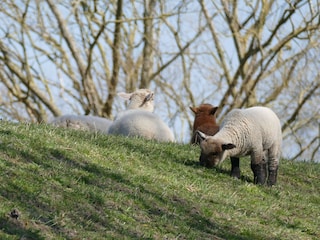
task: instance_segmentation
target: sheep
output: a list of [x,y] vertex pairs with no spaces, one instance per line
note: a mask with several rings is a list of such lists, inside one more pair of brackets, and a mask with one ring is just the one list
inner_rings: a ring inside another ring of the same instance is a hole
[[[174,135],[170,129],[157,115],[153,113],[153,105],[147,104],[152,99],[153,104],[153,93],[142,103],[147,106],[143,108],[135,108],[129,107],[128,110],[122,112],[118,114],[114,121],[111,125],[107,134],[120,135],[134,137],[141,137],[150,140],[156,140],[162,142],[174,142]],[[132,106],[142,106],[139,102],[135,103],[131,100]],[[121,97],[125,98],[124,93]],[[132,99],[132,95],[131,97],[127,98],[128,99]]]
[[214,135],[219,131],[219,125],[217,125],[216,120],[216,112],[218,108],[211,105],[212,104],[208,104],[204,103],[197,107],[191,107],[190,105],[190,108],[195,115],[192,132],[191,144],[195,144],[199,145],[200,141],[200,140],[197,136],[196,131],[199,131],[207,135],[213,136]]
[[106,134],[112,122],[111,120],[105,118],[94,116],[68,115],[70,114],[66,115],[63,115],[59,117],[54,118],[50,123],[57,126],[79,130],[84,130],[101,132]]
[[200,159],[200,164],[210,167],[214,167],[225,160],[229,155],[231,158],[231,175],[240,178],[239,157],[251,155],[251,168],[254,173],[254,184],[264,184],[268,177],[267,184],[269,186],[276,184],[277,179],[278,167],[281,153],[282,135],[280,120],[271,109],[264,107],[252,107],[243,110],[235,109],[225,116],[218,133],[213,136],[209,136],[199,131],[197,133],[201,140],[200,144],[201,152]]
[[141,137],[150,140],[156,140],[162,142],[174,142],[174,136],[172,132],[168,126],[155,114],[141,109],[134,109],[132,110],[128,110],[123,113],[118,117],[116,119],[111,125],[108,132],[110,134],[116,135],[120,135],[134,137]]
[[[109,128],[112,123],[112,121],[108,119],[100,117],[92,116],[74,115],[66,114],[68,115],[63,115],[55,118],[51,121],[49,123],[54,125],[68,128],[86,130],[93,131],[97,131],[102,133],[107,134]],[[153,112],[154,108],[154,94],[151,90],[147,89],[138,89],[131,93],[127,93],[121,92],[117,94],[119,96],[124,99],[130,101],[126,109],[138,109],[136,108],[144,109],[147,111]]]

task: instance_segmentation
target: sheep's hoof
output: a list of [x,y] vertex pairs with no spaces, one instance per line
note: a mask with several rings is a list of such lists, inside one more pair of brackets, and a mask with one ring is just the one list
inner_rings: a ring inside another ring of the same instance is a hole
[[268,186],[272,186],[276,184],[277,178],[277,170],[269,170],[269,174],[267,184]]
[[240,179],[240,168],[233,168],[231,171],[231,175],[230,173],[231,177],[233,177],[239,179]]
[[251,164],[251,168],[254,174],[254,184],[264,185],[263,184],[265,183],[266,179],[266,174],[267,176],[266,169],[266,164],[264,163],[260,163],[262,164]]

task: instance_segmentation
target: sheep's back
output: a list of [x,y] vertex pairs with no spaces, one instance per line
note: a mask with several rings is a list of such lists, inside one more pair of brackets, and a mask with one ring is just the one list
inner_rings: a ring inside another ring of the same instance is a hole
[[[276,144],[280,148],[282,140],[281,126],[279,118],[276,115],[271,109],[264,107],[253,107],[245,109],[235,109],[230,112],[225,118],[221,125],[221,129],[228,129],[227,133],[233,138],[237,138],[237,142],[244,146],[246,145],[250,145],[254,146],[258,144],[262,144],[263,149],[268,149],[272,145]],[[224,131],[219,130],[223,134]]]
[[167,142],[173,142],[174,138],[173,134],[169,127],[155,114],[147,111],[141,110],[127,110],[117,117],[117,118],[109,128],[109,134],[117,135],[132,136],[142,137],[150,140],[153,139],[158,141]]
[[111,120],[105,118],[94,116],[71,115],[70,115],[66,114],[68,115],[63,115],[55,118],[51,121],[49,123],[57,126],[75,129],[87,130],[92,131],[98,131],[103,133],[107,133],[110,126],[112,122]]
[[273,142],[275,141],[281,143],[282,138],[281,125],[280,121],[276,114],[270,109],[265,107],[254,107],[244,110],[244,111],[253,126],[254,131],[258,130],[261,134],[263,139],[263,144],[269,145]]

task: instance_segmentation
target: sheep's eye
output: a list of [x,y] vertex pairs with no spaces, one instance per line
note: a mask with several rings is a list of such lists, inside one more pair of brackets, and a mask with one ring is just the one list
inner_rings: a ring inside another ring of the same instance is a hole
[[145,102],[149,101],[153,99],[153,94],[151,93],[147,95],[144,100]]

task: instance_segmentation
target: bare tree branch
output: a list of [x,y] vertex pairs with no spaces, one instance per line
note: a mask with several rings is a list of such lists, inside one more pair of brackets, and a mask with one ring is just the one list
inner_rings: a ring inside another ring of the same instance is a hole
[[320,88],[320,83],[319,81],[314,84],[314,85],[303,98],[299,103],[295,110],[292,114],[290,118],[289,117],[285,123],[284,123],[282,127],[282,131],[286,131],[285,130],[288,126],[291,123],[295,120],[299,113],[302,108],[307,101],[312,97],[316,90]]

